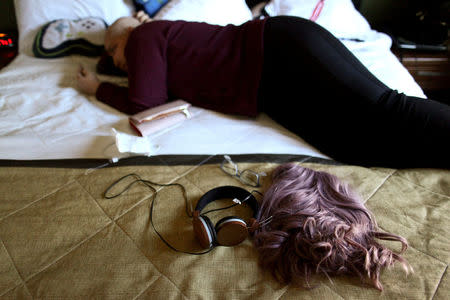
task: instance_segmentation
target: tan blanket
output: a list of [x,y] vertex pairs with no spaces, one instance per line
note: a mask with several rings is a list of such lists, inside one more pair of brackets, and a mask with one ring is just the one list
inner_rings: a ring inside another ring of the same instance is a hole
[[[164,156],[123,160],[110,168],[90,169],[105,162],[86,161],[2,162],[0,173],[0,299],[63,299],[252,299],[379,299],[448,299],[450,292],[450,277],[448,266],[450,259],[450,171],[433,169],[400,170],[339,165],[327,161],[288,155],[242,155],[231,157],[240,167],[270,173],[279,163],[296,160],[306,167],[327,171],[348,182],[360,193],[382,229],[406,237],[410,245],[405,257],[414,269],[414,273],[407,276],[398,266],[382,273],[383,293],[363,285],[358,278],[337,277],[316,279],[317,287],[311,290],[280,284],[258,266],[258,255],[249,239],[235,247],[218,247],[208,254],[196,256],[174,252],[160,240],[151,226],[149,216],[152,194],[143,184],[135,185],[121,197],[107,200],[102,196],[108,186],[123,175],[135,173],[146,179],[162,183],[177,182],[185,186],[188,198],[194,204],[207,191],[220,185],[235,185],[247,188],[234,178],[223,173],[220,168],[221,156]],[[154,211],[154,224],[163,237],[177,248],[189,251],[201,250],[194,237],[190,218],[186,216],[184,199],[178,187],[159,188]],[[222,211],[213,216],[213,221],[232,213]],[[266,176],[262,190],[270,183],[270,176]]]

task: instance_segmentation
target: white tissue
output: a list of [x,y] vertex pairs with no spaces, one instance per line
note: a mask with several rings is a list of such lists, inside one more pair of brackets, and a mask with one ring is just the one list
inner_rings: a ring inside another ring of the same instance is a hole
[[148,156],[152,155],[156,152],[157,148],[151,143],[148,137],[140,137],[127,134],[116,130],[112,128],[113,133],[115,137],[117,150],[121,153],[127,153],[144,154]]

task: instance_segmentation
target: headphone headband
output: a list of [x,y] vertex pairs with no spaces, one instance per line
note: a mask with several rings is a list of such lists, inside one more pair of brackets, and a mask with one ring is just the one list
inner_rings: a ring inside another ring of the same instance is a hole
[[242,188],[235,186],[222,186],[213,189],[209,191],[201,197],[197,203],[195,210],[199,213],[210,203],[216,200],[221,199],[232,198],[236,198],[242,201],[246,199],[244,203],[248,204],[253,211],[253,218],[257,219],[259,216],[259,205],[256,199],[253,194]]

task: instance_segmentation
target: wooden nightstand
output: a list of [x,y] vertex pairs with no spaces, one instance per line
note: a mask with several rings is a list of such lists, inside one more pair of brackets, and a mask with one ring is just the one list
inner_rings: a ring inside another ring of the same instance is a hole
[[392,50],[401,62],[408,70],[417,82],[422,88],[427,96],[430,98],[450,104],[450,54],[449,50],[442,52],[436,52],[417,50],[399,49],[394,47]]

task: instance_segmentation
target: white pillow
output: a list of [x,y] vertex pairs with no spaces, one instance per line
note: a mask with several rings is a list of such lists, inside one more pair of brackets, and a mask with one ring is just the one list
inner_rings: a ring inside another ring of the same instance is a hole
[[[325,0],[322,10],[315,22],[324,27],[334,35],[339,38],[363,38],[371,29],[369,24],[365,18],[356,10],[351,0]],[[316,6],[320,1],[318,0],[272,0],[264,7],[269,16],[286,15],[296,16],[308,19],[311,17]]]
[[155,15],[154,19],[175,20],[180,20],[204,22],[212,24],[221,25],[233,24],[238,25],[243,23],[252,19],[252,15],[251,11],[245,2],[245,0],[171,0]]
[[19,52],[32,56],[32,44],[38,30],[46,23],[58,19],[74,19],[88,17],[99,17],[103,19],[109,24],[113,23],[119,17],[132,15],[134,11],[132,0],[14,0],[16,16],[18,25],[19,35]]

